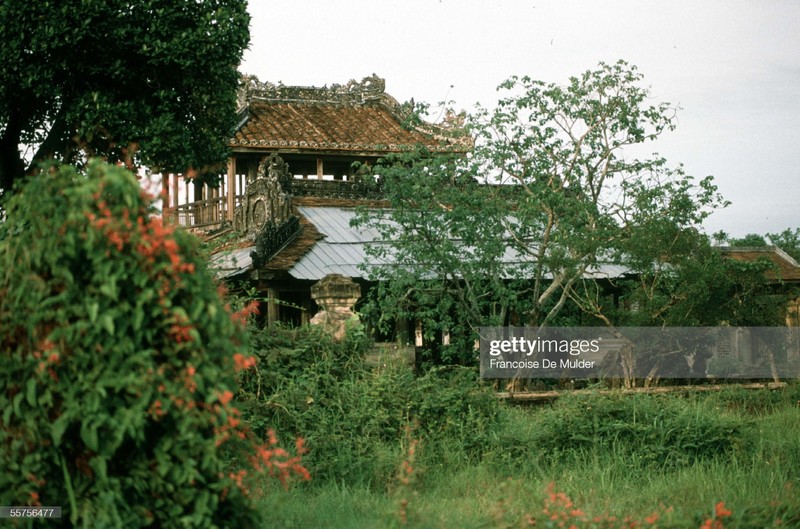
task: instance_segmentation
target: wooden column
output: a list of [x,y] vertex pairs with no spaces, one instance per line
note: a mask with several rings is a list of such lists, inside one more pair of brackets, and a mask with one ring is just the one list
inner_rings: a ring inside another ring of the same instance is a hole
[[408,320],[402,317],[396,320],[395,333],[394,340],[404,345],[408,345],[410,343],[408,331]]
[[278,297],[278,293],[277,289],[273,288],[268,288],[267,291],[268,300],[267,301],[268,306],[267,309],[267,313],[268,325],[272,325],[278,321],[279,317],[279,307],[277,301]]
[[[259,162],[251,162],[247,166],[247,177],[245,180],[245,186],[247,182],[254,182],[257,178],[258,174]],[[244,195],[245,187],[240,187],[240,193]],[[261,159],[262,163],[266,158],[265,156]]]
[[161,172],[162,188],[161,194],[162,206],[162,221],[166,221],[170,216],[170,203],[169,198],[170,194],[169,187],[169,174],[165,172]]
[[303,304],[303,308],[306,309],[301,311],[301,325],[308,325],[310,320],[310,315],[313,309],[312,306],[312,299],[306,299]]
[[322,158],[317,158],[316,161],[317,175],[317,179],[318,179],[322,180],[324,172],[323,162]]
[[211,206],[212,221],[216,222],[221,220],[220,215],[220,211],[221,207],[218,200],[219,196],[219,187],[210,188],[211,198],[212,199]]
[[234,217],[236,190],[236,159],[232,156],[228,159],[227,176],[227,220],[233,222]]
[[178,180],[179,176],[176,172],[172,174],[172,188],[171,192],[172,204],[173,209],[171,211],[173,219],[177,224],[178,221],[178,211],[177,207],[179,204],[179,184]]

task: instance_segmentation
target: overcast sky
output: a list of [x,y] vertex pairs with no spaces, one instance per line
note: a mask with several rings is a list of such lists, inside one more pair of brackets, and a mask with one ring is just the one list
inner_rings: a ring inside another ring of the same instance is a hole
[[705,222],[708,233],[723,230],[735,236],[800,227],[800,1],[790,0],[597,1],[517,0],[491,1],[443,0],[298,0],[290,3],[250,0],[251,44],[241,68],[244,73],[257,75],[261,80],[296,85],[342,84],[375,73],[386,79],[386,91],[401,102],[411,99],[432,103],[452,99],[457,109],[471,110],[476,102],[491,107],[497,99],[496,85],[513,74],[560,83],[602,62],[623,59],[638,67],[655,100],[679,105],[678,128],[653,144],[652,150],[666,156],[672,165],[683,163],[687,173],[699,177],[713,175],[722,195],[733,204]]

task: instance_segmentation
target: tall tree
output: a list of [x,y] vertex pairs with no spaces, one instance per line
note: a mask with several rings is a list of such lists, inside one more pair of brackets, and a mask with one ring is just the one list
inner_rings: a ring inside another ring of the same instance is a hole
[[[235,101],[238,78],[237,67],[249,40],[249,18],[246,0],[43,0],[39,1],[5,0],[0,4],[0,32],[4,39],[0,51],[0,189],[10,192],[14,183],[37,161],[50,158],[77,164],[89,156],[101,156],[112,162],[133,158],[156,169],[182,170],[219,163],[225,158],[225,137],[235,124]],[[19,151],[21,145],[32,146],[27,156]]]
[[[384,241],[369,251],[396,264],[372,269],[376,278],[383,280],[381,307],[384,317],[420,316],[431,328],[506,324],[513,313],[522,317],[518,324],[549,325],[568,317],[588,317],[594,323],[609,323],[612,305],[601,299],[596,282],[625,271],[651,272],[651,280],[661,281],[668,276],[653,268],[669,269],[672,254],[690,252],[706,241],[700,230],[703,219],[715,208],[724,204],[710,177],[697,181],[659,156],[642,157],[642,146],[674,127],[674,109],[666,103],[652,105],[637,69],[623,62],[602,65],[570,80],[566,85],[548,84],[525,77],[511,79],[500,86],[506,93],[493,110],[482,110],[467,119],[477,147],[467,158],[413,156],[390,161],[379,168],[393,206],[381,215],[366,211],[358,222],[381,231]],[[474,184],[477,179],[493,186]]]

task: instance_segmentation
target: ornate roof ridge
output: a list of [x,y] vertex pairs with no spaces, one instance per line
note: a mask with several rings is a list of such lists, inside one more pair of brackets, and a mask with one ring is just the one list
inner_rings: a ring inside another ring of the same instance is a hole
[[385,92],[385,79],[373,74],[358,81],[352,79],[345,84],[339,84],[325,85],[321,87],[311,86],[297,86],[285,85],[281,82],[275,83],[259,81],[256,76],[242,76],[237,101],[237,105],[241,110],[253,101],[263,101],[289,103],[293,102],[361,105],[371,102],[377,102],[384,103],[390,106],[402,106],[391,96]]
[[[380,106],[390,113],[404,128],[424,134],[451,145],[435,150],[470,150],[473,145],[473,139],[464,132],[464,116],[448,112],[443,124],[434,124],[418,119],[415,115],[415,104],[413,99],[401,104],[385,91],[386,80],[373,73],[359,81],[352,79],[345,84],[325,85],[321,87],[307,86],[288,86],[281,83],[262,82],[254,75],[242,75],[237,99],[237,113],[241,116],[237,129],[241,128],[248,120],[250,105],[255,102],[282,104],[357,106]],[[232,139],[230,144],[268,146],[263,142],[237,142]],[[362,145],[352,144],[343,148],[361,148],[378,147],[378,145]]]

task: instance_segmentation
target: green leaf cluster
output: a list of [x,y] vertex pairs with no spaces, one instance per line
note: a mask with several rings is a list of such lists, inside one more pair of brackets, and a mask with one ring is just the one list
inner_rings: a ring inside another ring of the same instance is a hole
[[714,234],[732,246],[743,246],[756,247],[767,246],[767,240],[770,244],[780,248],[797,261],[800,261],[800,228],[786,229],[779,233],[768,233],[764,235],[752,234],[748,234],[741,238],[730,238],[723,232]]
[[26,169],[18,151],[20,144],[36,147],[32,163],[52,157],[71,164],[88,156],[104,156],[111,162],[132,158],[157,170],[184,171],[190,167],[198,169],[223,162],[226,154],[225,140],[236,123],[235,100],[239,77],[237,68],[249,40],[249,17],[244,0],[184,0],[169,2],[158,0],[48,0],[29,2],[14,0],[0,3],[0,32],[6,36],[0,52],[0,187],[8,191]]
[[248,372],[243,380],[240,406],[244,416],[257,429],[276,428],[282,432],[304,438],[310,450],[304,461],[314,477],[314,483],[366,484],[381,489],[391,483],[404,453],[401,441],[410,436],[421,441],[423,458],[438,466],[450,461],[478,460],[483,450],[491,444],[494,432],[499,424],[500,404],[489,388],[477,382],[477,371],[465,368],[432,370],[421,376],[415,375],[411,366],[393,362],[371,370],[364,365],[364,356],[371,344],[351,335],[343,342],[336,342],[316,328],[307,326],[295,329],[274,327],[253,332],[253,354],[259,358],[259,371]]
[[192,236],[162,224],[132,174],[120,168],[92,161],[84,174],[68,166],[46,168],[8,201],[8,219],[0,228],[0,468],[0,503],[7,505],[45,504],[63,506],[63,523],[95,527],[250,527],[255,521],[248,500],[224,473],[227,462],[220,451],[221,433],[238,412],[226,404],[236,387],[233,355],[247,352],[241,328],[232,320]]
[[690,466],[705,461],[729,457],[746,447],[747,438],[746,421],[734,415],[722,414],[712,406],[670,396],[634,395],[589,395],[563,395],[552,407],[539,410],[536,415],[536,428],[528,432],[525,439],[513,440],[514,432],[511,428],[506,434],[512,437],[500,441],[509,449],[502,457],[526,454],[540,463],[562,462],[575,464],[600,454],[611,454],[631,467],[644,471],[651,469],[673,469]]

